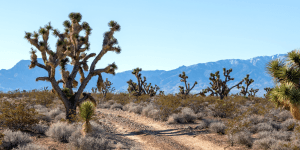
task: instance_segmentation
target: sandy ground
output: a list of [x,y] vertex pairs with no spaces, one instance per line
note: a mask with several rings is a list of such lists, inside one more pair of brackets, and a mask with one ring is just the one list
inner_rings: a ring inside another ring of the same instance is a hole
[[153,119],[149,118],[133,113],[122,111],[103,109],[97,109],[97,114],[105,116],[106,121],[108,121],[114,125],[117,130],[124,136],[140,143],[144,146],[145,149],[154,150],[152,149],[163,150],[174,150],[176,149],[181,150],[185,149],[206,150],[224,150],[224,146],[220,146],[213,142],[206,140],[200,136],[194,135],[189,135],[181,133],[179,129],[167,124],[163,122],[155,121]]

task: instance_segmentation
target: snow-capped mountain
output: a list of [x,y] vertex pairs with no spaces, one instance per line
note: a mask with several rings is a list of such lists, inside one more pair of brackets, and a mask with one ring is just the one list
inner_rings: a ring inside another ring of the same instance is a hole
[[[211,73],[219,72],[222,81],[226,80],[223,74],[223,68],[229,69],[233,68],[229,76],[235,80],[227,82],[228,87],[230,88],[239,82],[249,74],[249,79],[253,79],[254,81],[249,87],[248,89],[259,89],[259,91],[255,94],[261,98],[267,92],[263,89],[266,87],[275,87],[271,76],[266,72],[266,64],[273,60],[278,58],[283,59],[285,58],[286,54],[278,54],[271,56],[260,56],[245,60],[237,59],[231,59],[221,60],[214,62],[201,63],[189,66],[184,66],[168,71],[161,70],[147,71],[147,68],[141,68],[144,70],[140,72],[147,80],[146,83],[150,83],[154,86],[155,84],[159,86],[161,91],[165,91],[165,94],[172,93],[179,93],[179,86],[184,86],[184,83],[180,81],[179,75],[184,71],[188,77],[187,81],[192,86],[196,80],[198,83],[191,92],[194,93],[199,92],[207,87],[211,87],[209,78]],[[30,65],[30,60],[20,60],[13,68],[6,70],[4,69],[0,70],[0,91],[6,92],[16,90],[16,89],[25,90],[40,89],[47,86],[52,89],[50,82],[40,81],[36,82],[35,79],[38,77],[47,76],[47,72],[43,69],[36,67],[30,70],[28,66]],[[130,73],[133,71],[131,70],[118,73],[114,76],[110,74],[102,73],[103,80],[107,79],[114,84],[110,87],[114,87],[116,91],[125,92],[128,86],[127,81],[131,79],[135,82],[137,82],[136,77]],[[91,79],[86,88],[85,91],[91,91],[91,87],[96,87],[97,78],[96,76]],[[60,67],[56,67],[56,80],[61,80]],[[235,94],[242,89],[233,88],[230,92]],[[73,66],[68,65],[67,70],[71,71]],[[75,80],[79,81],[80,76],[78,73]],[[42,58],[38,58],[39,63],[43,64]],[[246,86],[245,81],[242,86]],[[87,72],[85,72],[86,76]]]

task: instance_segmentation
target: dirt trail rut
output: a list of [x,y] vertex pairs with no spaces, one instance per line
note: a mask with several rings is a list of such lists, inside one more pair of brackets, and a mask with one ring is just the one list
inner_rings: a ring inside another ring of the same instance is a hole
[[155,150],[224,150],[224,147],[221,147],[209,141],[206,141],[201,138],[197,136],[183,134],[177,129],[165,123],[153,120],[153,119],[142,116],[134,113],[130,113],[125,111],[103,109],[97,108],[97,115],[103,116],[102,122],[110,123],[116,128],[120,135],[136,141],[136,142],[141,143],[144,147],[144,149]]

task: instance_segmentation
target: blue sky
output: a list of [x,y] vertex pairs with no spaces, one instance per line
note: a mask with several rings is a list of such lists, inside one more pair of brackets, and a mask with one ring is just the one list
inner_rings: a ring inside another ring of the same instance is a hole
[[[149,1],[139,0],[90,1],[68,0],[47,0],[43,1],[37,0],[2,1],[0,7],[1,18],[0,33],[0,69],[11,69],[19,60],[30,60],[29,52],[31,47],[35,48],[24,38],[25,31],[33,33],[50,22],[53,28],[63,32],[64,30],[63,21],[69,20],[68,15],[72,12],[78,12],[83,15],[80,24],[84,21],[88,22],[92,29],[90,39],[90,49],[87,53],[99,53],[102,47],[103,33],[109,30],[108,22],[112,20],[117,21],[121,27],[121,31],[114,34],[122,50],[120,54],[109,52],[97,63],[96,68],[103,68],[114,61],[118,67],[117,73],[140,67],[144,70],[171,70],[183,65],[188,66],[200,63],[213,62],[225,59],[247,59],[259,56],[269,56],[277,54],[285,54],[300,47],[300,1],[283,0],[205,0],[153,0]],[[55,44],[58,38],[54,37],[51,30],[49,44],[51,49],[55,50]],[[40,52],[37,57],[41,58]],[[85,35],[83,30],[81,36]]]

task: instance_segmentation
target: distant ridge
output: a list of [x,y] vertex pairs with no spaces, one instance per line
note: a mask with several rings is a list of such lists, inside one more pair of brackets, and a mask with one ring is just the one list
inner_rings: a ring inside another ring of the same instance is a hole
[[[210,73],[220,72],[220,76],[223,82],[225,78],[223,75],[223,68],[229,69],[232,68],[230,75],[235,80],[227,82],[229,88],[236,84],[246,77],[246,74],[250,74],[249,79],[253,79],[254,81],[248,88],[259,89],[259,92],[255,94],[261,98],[266,93],[264,89],[266,87],[273,87],[275,86],[271,77],[265,70],[266,64],[270,61],[278,58],[282,59],[288,54],[277,54],[270,56],[259,56],[245,60],[239,59],[231,59],[221,60],[214,62],[200,63],[189,66],[181,66],[175,69],[167,71],[161,70],[147,71],[147,68],[142,68],[141,75],[146,77],[148,83],[159,86],[161,91],[165,91],[165,94],[172,93],[178,93],[179,89],[178,86],[183,86],[184,84],[177,75],[181,74],[184,70],[188,77],[187,82],[193,85],[195,81],[199,82],[191,92],[194,93],[199,92],[209,86],[210,88]],[[6,92],[16,90],[16,89],[25,90],[40,89],[47,86],[52,89],[50,82],[40,81],[36,82],[35,79],[38,77],[47,76],[47,72],[43,69],[36,67],[30,70],[28,67],[30,64],[30,60],[20,60],[15,66],[8,70],[4,69],[0,69],[0,91]],[[126,82],[131,79],[135,82],[137,82],[135,76],[131,74],[132,70],[118,73],[114,76],[109,74],[103,73],[102,76],[104,81],[106,78],[114,84],[112,86],[118,91],[123,92],[127,91],[128,84]],[[97,77],[93,77],[88,84],[85,90],[90,92],[92,87],[96,87]],[[56,67],[56,80],[61,80],[60,67]],[[230,93],[237,93],[242,89],[233,88]],[[73,66],[67,64],[67,70],[72,71]],[[44,64],[41,58],[37,58],[39,63]],[[78,73],[75,80],[79,81],[80,76]],[[84,75],[88,75],[86,71]],[[245,82],[243,82],[243,86],[245,86]]]

